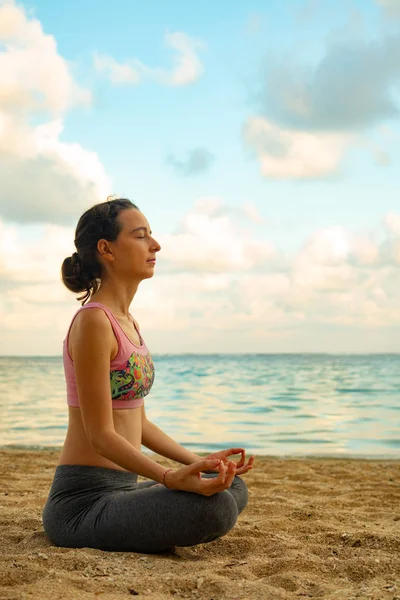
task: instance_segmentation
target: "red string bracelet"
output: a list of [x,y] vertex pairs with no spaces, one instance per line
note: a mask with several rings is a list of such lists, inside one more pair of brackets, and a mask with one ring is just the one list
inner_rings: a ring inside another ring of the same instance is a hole
[[166,487],[168,488],[166,489],[169,489],[165,481],[166,475],[169,472],[174,470],[171,468],[166,470],[165,471],[163,475],[162,482],[162,484]]

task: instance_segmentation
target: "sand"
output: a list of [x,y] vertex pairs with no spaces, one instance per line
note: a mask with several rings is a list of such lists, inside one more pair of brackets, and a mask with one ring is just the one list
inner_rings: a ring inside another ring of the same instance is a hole
[[[58,450],[36,451],[4,450],[0,452],[0,549],[0,600],[21,600],[35,598],[42,600],[79,600],[83,599],[122,600],[137,596],[157,600],[172,598],[223,599],[275,599],[310,598],[400,600],[400,461],[332,459],[257,458],[253,471],[245,476],[249,489],[250,501],[234,529],[223,538],[207,544],[189,548],[181,548],[159,555],[105,552],[91,549],[68,549],[55,547],[45,536],[41,523],[41,513],[57,462]],[[165,465],[174,465],[171,461],[155,457]]]

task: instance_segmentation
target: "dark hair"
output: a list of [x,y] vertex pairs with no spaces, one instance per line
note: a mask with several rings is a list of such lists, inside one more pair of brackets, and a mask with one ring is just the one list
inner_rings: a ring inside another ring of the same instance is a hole
[[101,281],[101,265],[98,260],[97,253],[97,244],[100,239],[105,239],[109,241],[115,241],[121,230],[121,224],[118,219],[119,215],[123,210],[135,208],[140,209],[128,199],[122,198],[109,199],[105,202],[94,205],[81,216],[76,228],[74,241],[77,251],[70,257],[65,258],[62,264],[61,273],[63,282],[69,290],[76,293],[85,292],[83,296],[76,298],[84,305],[91,295],[99,289]]

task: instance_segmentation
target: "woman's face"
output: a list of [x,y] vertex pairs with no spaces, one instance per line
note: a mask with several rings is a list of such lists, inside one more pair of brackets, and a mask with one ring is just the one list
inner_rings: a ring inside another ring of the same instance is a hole
[[[117,238],[114,242],[106,242],[110,250],[104,256],[111,269],[120,276],[140,280],[152,277],[155,269],[155,263],[148,260],[156,258],[156,254],[161,248],[160,244],[152,237],[150,227],[144,215],[138,210],[133,208],[121,211],[118,217],[121,226],[121,230]],[[100,255],[102,246],[103,240],[101,240],[98,245]]]

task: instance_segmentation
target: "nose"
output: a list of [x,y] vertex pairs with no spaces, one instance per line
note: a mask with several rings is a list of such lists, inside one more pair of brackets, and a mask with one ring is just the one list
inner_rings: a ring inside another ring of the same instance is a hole
[[153,251],[156,252],[160,251],[161,249],[161,247],[159,243],[153,238]]

